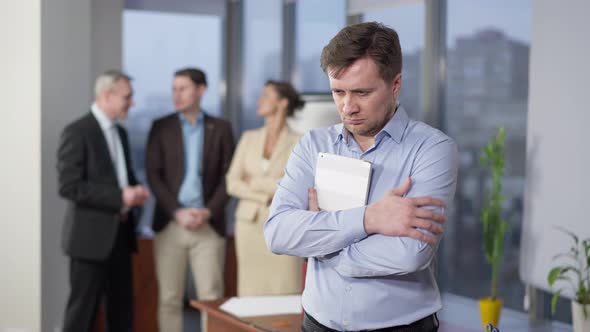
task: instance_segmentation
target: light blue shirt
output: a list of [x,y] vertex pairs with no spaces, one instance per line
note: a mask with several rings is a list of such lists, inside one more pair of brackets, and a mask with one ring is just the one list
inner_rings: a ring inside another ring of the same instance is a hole
[[179,191],[178,198],[183,207],[204,208],[204,200],[202,190],[202,162],[204,135],[204,116],[201,110],[194,126],[188,121],[183,113],[179,113],[179,117],[181,125],[183,138],[184,150],[184,157],[185,171],[184,178]]
[[409,324],[436,312],[441,309],[441,301],[432,263],[438,245],[431,245],[406,237],[392,237],[378,234],[366,235],[363,223],[365,207],[330,212],[326,211],[314,212],[308,211],[308,188],[313,187],[316,161],[319,151],[370,161],[373,170],[368,199],[369,204],[376,202],[389,191],[399,186],[409,175],[412,179],[412,187],[407,197],[429,196],[441,199],[450,205],[455,191],[458,163],[458,151],[455,143],[443,133],[423,123],[409,119],[404,109],[399,106],[394,116],[375,137],[375,144],[363,153],[351,134],[340,124],[327,128],[313,130],[306,134],[293,150],[271,205],[270,216],[264,226],[264,233],[267,244],[274,253],[309,257],[306,284],[302,300],[304,309],[323,325],[339,330],[362,330]]

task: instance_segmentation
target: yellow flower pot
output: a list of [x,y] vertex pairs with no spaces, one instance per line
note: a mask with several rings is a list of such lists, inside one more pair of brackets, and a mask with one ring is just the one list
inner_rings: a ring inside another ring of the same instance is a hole
[[498,327],[499,320],[502,307],[503,303],[500,299],[493,300],[490,298],[485,298],[479,300],[481,319],[484,328],[487,324],[491,323],[494,327]]

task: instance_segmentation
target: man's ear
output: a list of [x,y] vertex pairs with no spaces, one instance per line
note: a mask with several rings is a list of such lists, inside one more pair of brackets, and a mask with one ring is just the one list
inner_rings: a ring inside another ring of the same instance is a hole
[[207,85],[203,84],[199,84],[201,85],[198,85],[197,89],[198,89],[199,96],[201,96],[202,97],[205,93],[207,89]]
[[400,73],[398,73],[394,78],[392,86],[392,93],[393,93],[396,100],[398,99],[401,91],[402,83],[402,74]]

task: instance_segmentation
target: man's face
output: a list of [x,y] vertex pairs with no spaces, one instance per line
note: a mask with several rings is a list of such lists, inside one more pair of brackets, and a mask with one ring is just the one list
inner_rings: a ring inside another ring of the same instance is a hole
[[204,93],[206,89],[206,85],[195,85],[193,81],[189,77],[183,76],[176,76],[173,81],[173,99],[175,106],[176,110],[182,112],[192,109],[196,108],[199,106],[201,98]]
[[350,67],[343,70],[338,77],[334,77],[329,67],[329,79],[333,97],[342,121],[346,129],[356,138],[372,138],[380,131],[391,118],[395,110],[395,105],[401,86],[401,74],[397,75],[392,82],[387,83],[380,77],[377,66],[372,59],[366,57],[356,60]]
[[106,101],[108,109],[110,114],[110,118],[117,120],[123,120],[127,118],[129,109],[134,105],[133,96],[133,90],[129,81],[125,79],[120,79],[114,83],[114,88],[106,93]]

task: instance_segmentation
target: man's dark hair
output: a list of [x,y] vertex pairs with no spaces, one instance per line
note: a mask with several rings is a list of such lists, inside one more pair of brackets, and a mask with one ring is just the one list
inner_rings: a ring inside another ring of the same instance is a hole
[[400,73],[402,68],[402,54],[398,35],[396,31],[380,23],[374,22],[366,22],[345,27],[334,37],[330,41],[323,49],[321,56],[321,67],[325,73],[337,77],[357,60],[364,57],[368,57],[374,61],[378,67],[380,76],[384,81],[388,83],[392,82],[396,75]]
[[207,82],[206,75],[202,70],[195,68],[184,68],[175,72],[174,76],[176,77],[180,76],[184,76],[189,78],[195,85],[200,86],[198,85],[203,85],[207,86]]
[[292,83],[280,81],[268,80],[265,84],[265,86],[272,86],[275,90],[279,96],[279,98],[286,98],[288,102],[287,111],[287,116],[289,117],[293,116],[296,110],[303,108],[305,102],[300,95],[291,84]]

